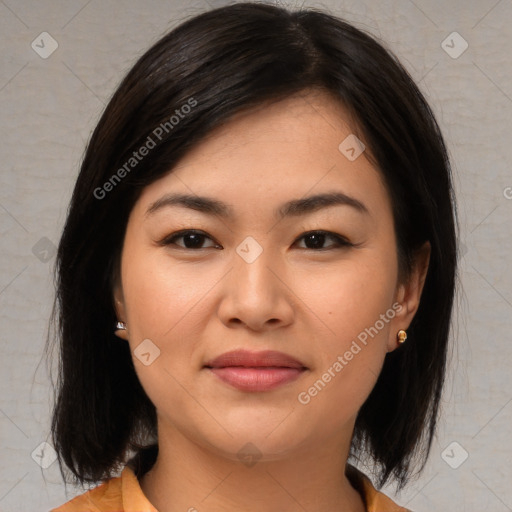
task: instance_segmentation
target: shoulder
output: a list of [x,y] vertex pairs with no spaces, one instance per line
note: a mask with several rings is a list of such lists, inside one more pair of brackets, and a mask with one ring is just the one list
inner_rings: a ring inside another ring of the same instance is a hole
[[112,478],[96,487],[76,497],[57,508],[51,510],[50,512],[157,512],[143,493],[136,475],[130,466],[127,465],[123,470],[120,476]]
[[353,466],[349,465],[347,467],[347,476],[355,488],[359,491],[363,498],[364,499],[367,512],[412,512],[412,511],[397,504],[386,495],[380,491],[376,490],[371,481],[366,475]]
[[111,512],[116,511],[118,512],[122,510],[122,496],[121,477],[116,477],[110,479],[93,489],[89,490],[65,503],[57,508],[52,509],[50,512]]

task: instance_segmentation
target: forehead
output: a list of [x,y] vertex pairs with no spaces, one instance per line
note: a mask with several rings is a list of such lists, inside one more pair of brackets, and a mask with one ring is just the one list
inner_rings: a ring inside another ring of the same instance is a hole
[[[214,130],[183,157],[167,175],[146,187],[139,199],[146,207],[165,193],[169,191],[222,198],[227,203],[252,208],[281,203],[290,198],[297,198],[329,190],[337,189],[349,195],[365,198],[370,208],[377,210],[391,206],[381,176],[366,157],[366,150],[356,159],[347,157],[346,149],[354,145],[357,130],[349,114],[339,102],[324,92],[315,90],[276,101],[236,114],[220,127]],[[352,157],[354,152],[347,154]]]

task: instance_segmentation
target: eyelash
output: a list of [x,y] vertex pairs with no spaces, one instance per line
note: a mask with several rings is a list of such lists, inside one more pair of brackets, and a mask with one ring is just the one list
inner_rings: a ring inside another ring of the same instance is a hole
[[[334,246],[320,249],[300,248],[307,250],[311,250],[315,252],[324,252],[330,250],[338,249],[346,247],[353,247],[357,245],[350,242],[342,236],[332,232],[321,230],[315,230],[304,233],[294,241],[294,245],[298,241],[308,236],[315,235],[324,235],[329,238],[332,238],[336,242]],[[190,248],[179,246],[175,243],[176,240],[190,234],[199,235],[214,241],[213,239],[204,232],[199,230],[188,229],[176,232],[164,238],[159,244],[164,246],[175,245],[180,249],[194,251],[198,251],[204,249],[211,249],[211,247]]]

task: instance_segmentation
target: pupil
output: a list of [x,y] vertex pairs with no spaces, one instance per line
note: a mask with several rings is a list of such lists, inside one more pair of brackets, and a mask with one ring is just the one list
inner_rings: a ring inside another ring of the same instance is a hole
[[[317,248],[322,246],[325,236],[324,234],[310,234],[312,235],[308,235],[307,239],[312,239],[314,243],[312,244],[313,248]],[[316,239],[316,243],[314,242]]]
[[[189,234],[184,236],[184,241],[187,248],[201,247],[202,240],[201,239],[202,235],[198,234]],[[189,240],[192,239],[192,243],[187,243],[187,240]]]

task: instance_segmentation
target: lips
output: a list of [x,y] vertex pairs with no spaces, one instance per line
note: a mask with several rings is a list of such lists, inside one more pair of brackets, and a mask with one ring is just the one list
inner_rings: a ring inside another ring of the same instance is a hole
[[301,362],[286,354],[274,351],[251,352],[244,350],[238,350],[225,353],[206,363],[205,367],[213,368],[236,367],[261,368],[284,368],[305,369],[306,367]]
[[241,350],[226,353],[206,363],[205,368],[222,381],[231,387],[243,392],[254,392],[269,391],[299,378],[307,368],[298,360],[283,353],[274,351],[252,352]]

